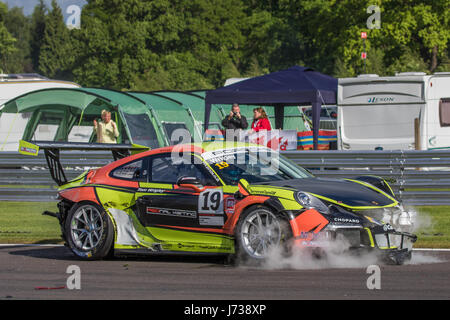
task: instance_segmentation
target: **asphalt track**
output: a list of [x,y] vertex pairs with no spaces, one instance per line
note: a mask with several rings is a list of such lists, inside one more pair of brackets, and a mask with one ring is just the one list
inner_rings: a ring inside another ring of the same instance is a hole
[[[294,269],[290,268],[272,269],[226,265],[223,258],[214,257],[156,256],[117,258],[105,261],[81,261],[76,259],[67,248],[59,246],[38,247],[22,246],[1,246],[0,251],[0,299],[8,300],[21,299],[108,299],[208,300],[286,300],[319,299],[450,299],[450,252],[415,252],[412,264],[398,266],[380,265],[381,276],[380,281],[381,289],[368,290],[366,281],[370,275],[365,267],[307,269]],[[70,274],[66,273],[69,265],[77,265],[81,269],[80,289],[69,290],[66,285]]]

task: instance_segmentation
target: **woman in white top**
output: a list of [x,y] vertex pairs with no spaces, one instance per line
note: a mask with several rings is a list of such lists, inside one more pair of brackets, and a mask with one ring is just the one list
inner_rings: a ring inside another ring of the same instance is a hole
[[102,121],[98,122],[94,119],[94,129],[97,134],[97,143],[117,143],[117,139],[119,135],[118,131],[117,126],[113,120],[111,120],[111,112],[106,110],[102,110],[101,117]]

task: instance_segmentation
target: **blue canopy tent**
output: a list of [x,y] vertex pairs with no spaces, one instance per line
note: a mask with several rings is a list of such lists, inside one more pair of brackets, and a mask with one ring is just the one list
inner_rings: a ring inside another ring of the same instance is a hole
[[314,149],[317,150],[320,115],[320,109],[323,104],[336,104],[337,84],[337,79],[327,75],[317,72],[310,68],[298,66],[294,66],[288,69],[257,77],[246,80],[227,86],[206,92],[205,103],[205,131],[208,127],[212,104],[224,103],[228,104],[237,103],[253,105],[262,105],[267,106],[271,105],[275,107],[275,126],[278,130],[283,128],[284,106],[312,105],[313,139],[314,145]]

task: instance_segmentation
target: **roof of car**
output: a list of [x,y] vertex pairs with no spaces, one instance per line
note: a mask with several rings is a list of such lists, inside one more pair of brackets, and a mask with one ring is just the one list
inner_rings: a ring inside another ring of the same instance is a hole
[[180,152],[192,152],[201,154],[205,152],[208,152],[227,149],[251,147],[266,148],[266,147],[261,145],[242,142],[220,141],[212,141],[210,142],[203,142],[187,144],[180,144],[162,147],[156,149],[152,149],[143,153],[139,153],[139,157],[145,155],[157,154],[161,153]]
[[234,148],[251,147],[265,147],[257,144],[253,144],[244,142],[220,141],[210,141],[212,142],[208,142],[194,143],[192,144],[193,146],[202,148],[203,152],[214,151],[218,150]]

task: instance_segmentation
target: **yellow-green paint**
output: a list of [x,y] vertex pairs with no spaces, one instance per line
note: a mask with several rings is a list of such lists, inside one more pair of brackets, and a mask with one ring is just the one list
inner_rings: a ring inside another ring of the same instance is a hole
[[19,153],[26,155],[33,156],[38,156],[39,150],[39,146],[23,140],[20,140],[19,143]]
[[134,204],[134,192],[122,192],[118,190],[112,190],[105,188],[100,187],[96,187],[96,193],[98,198],[102,205],[106,209],[111,208],[118,209],[123,211],[128,208]]
[[90,171],[86,171],[82,173],[82,174],[63,185],[58,188],[59,191],[71,188],[77,187],[83,184],[84,178],[87,174]]
[[298,202],[294,200],[290,200],[281,198],[277,199],[280,201],[283,206],[285,210],[300,210],[304,208],[298,203]]
[[290,200],[295,200],[294,198],[294,194],[295,190],[287,188],[280,187],[268,186],[251,185],[250,188],[251,194],[273,196]]
[[375,247],[375,245],[373,237],[371,232],[369,228],[364,228],[366,231],[369,237],[370,245],[371,247]]
[[201,252],[209,252],[230,253],[234,253],[234,238],[226,235],[206,233],[187,231],[170,229],[159,227],[147,227],[150,233],[157,238],[166,240],[161,245],[167,250],[188,252],[192,251]]
[[164,189],[168,190],[173,189],[173,184],[155,183],[139,182],[139,187],[144,188],[162,189]]

